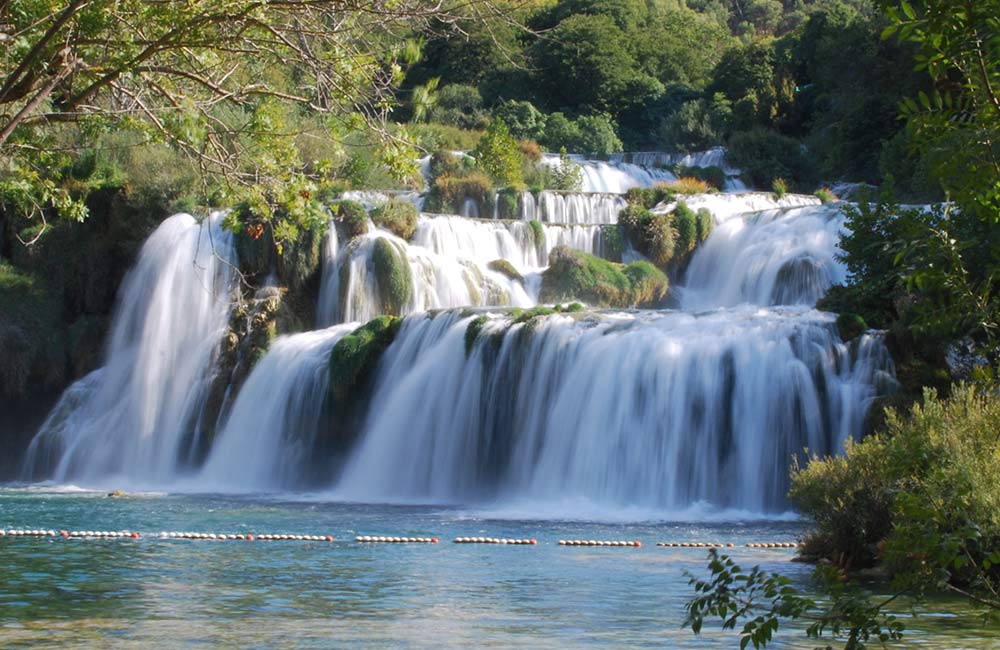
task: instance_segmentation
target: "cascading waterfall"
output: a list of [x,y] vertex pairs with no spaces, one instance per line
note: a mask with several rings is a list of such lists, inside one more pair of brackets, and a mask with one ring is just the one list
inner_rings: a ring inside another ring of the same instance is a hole
[[850,346],[838,341],[831,316],[807,309],[747,307],[695,315],[677,312],[550,317],[534,325],[510,325],[502,316],[491,320],[467,356],[463,342],[471,319],[458,320],[454,314],[409,320],[382,366],[364,439],[335,491],[343,498],[437,502],[526,499],[550,503],[582,498],[597,505],[681,509],[699,501],[761,513],[783,508],[790,458],[804,450],[830,454],[861,428],[866,406],[892,366],[882,344],[866,335]]
[[527,218],[555,224],[616,224],[619,212],[628,205],[623,195],[602,193],[593,193],[589,194],[556,192],[546,190],[539,194],[536,211]]
[[238,396],[227,421],[218,436],[196,483],[201,488],[216,491],[245,490],[277,490],[301,487],[304,468],[309,466],[316,441],[322,435],[327,417],[337,416],[326,412],[326,400],[329,389],[329,355],[336,342],[357,327],[357,322],[324,329],[277,338],[265,356],[255,367]]
[[219,339],[227,323],[235,260],[231,235],[222,230],[220,213],[202,223],[183,213],[166,219],[144,244],[137,264],[124,281],[106,354],[106,365],[70,387],[32,442],[27,456],[26,474],[33,479],[105,481],[113,479],[138,484],[162,484],[174,476],[193,443],[212,372]]
[[[568,158],[574,163],[580,166],[582,178],[581,193],[600,193],[623,194],[629,189],[636,187],[649,187],[658,182],[669,182],[677,179],[669,170],[653,167],[644,167],[631,163],[588,160],[581,156],[572,155]],[[542,163],[551,167],[559,167],[562,163],[559,155],[545,154],[542,159]]]
[[703,309],[747,303],[761,305],[814,305],[832,284],[846,281],[846,269],[837,258],[839,237],[844,225],[844,216],[836,205],[763,211],[744,219],[731,219],[718,226],[712,236],[696,253],[688,269],[688,281],[683,291],[683,306],[687,309]]
[[439,255],[422,246],[412,245],[384,230],[372,228],[367,234],[356,238],[339,250],[334,260],[325,261],[322,301],[317,310],[321,327],[341,322],[369,320],[384,312],[374,259],[375,245],[378,238],[388,241],[398,257],[408,265],[411,285],[410,300],[401,311],[406,314],[444,308],[467,306],[503,306],[530,307],[536,303],[520,282],[488,269],[473,257]]

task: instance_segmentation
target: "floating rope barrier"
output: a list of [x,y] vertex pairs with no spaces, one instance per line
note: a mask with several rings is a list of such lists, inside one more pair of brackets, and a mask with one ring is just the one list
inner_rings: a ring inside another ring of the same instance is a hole
[[355,541],[361,543],[412,543],[437,544],[440,540],[435,537],[430,538],[422,537],[403,537],[381,536],[356,536]]
[[642,547],[642,542],[638,540],[629,541],[617,540],[612,541],[602,540],[559,540],[557,544],[567,546],[602,546],[625,547]]
[[475,544],[489,544],[512,545],[537,545],[537,539],[517,539],[497,538],[475,537],[459,537],[454,539],[454,543]]
[[[163,531],[157,534],[147,533],[146,537],[167,540],[173,539],[219,541],[275,541],[334,542],[335,538],[330,535],[303,535],[299,534],[173,532]],[[138,531],[118,531],[68,530],[0,528],[0,538],[21,538],[106,539],[115,538],[138,539],[142,536]],[[438,537],[412,537],[359,535],[354,538],[357,543],[435,544],[440,543]],[[456,537],[453,541],[457,544],[538,545],[537,539],[478,537]],[[559,546],[611,547],[642,547],[642,542],[638,540],[558,540]],[[736,548],[735,543],[703,542],[657,542],[655,546],[673,548]],[[745,548],[763,549],[796,548],[800,545],[796,542],[755,542],[743,544]]]

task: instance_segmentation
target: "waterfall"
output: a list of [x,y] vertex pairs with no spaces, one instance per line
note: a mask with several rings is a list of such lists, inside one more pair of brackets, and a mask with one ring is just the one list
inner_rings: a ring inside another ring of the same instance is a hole
[[832,284],[846,282],[846,268],[837,258],[839,237],[844,225],[844,216],[836,205],[770,210],[756,213],[746,218],[732,218],[718,226],[706,243],[696,251],[688,269],[682,304],[687,309],[703,309],[747,303],[762,305],[813,305]]
[[627,202],[622,195],[604,193],[592,194],[544,191],[539,194],[539,208],[541,220],[549,223],[570,224],[613,224],[617,222],[619,212],[627,206]]
[[184,213],[166,219],[143,245],[137,264],[124,279],[103,367],[70,387],[30,445],[25,471],[31,479],[103,481],[119,480],[137,484],[159,484],[174,476],[192,441],[211,378],[219,339],[227,324],[232,283],[231,265],[235,263],[231,235],[221,230],[221,214],[215,214],[203,223]]
[[276,338],[263,359],[256,365],[234,404],[231,414],[218,436],[196,483],[201,488],[215,491],[275,489],[287,489],[302,486],[318,440],[322,435],[327,418],[337,415],[326,413],[326,400],[329,389],[329,354],[338,340],[358,326],[352,322],[327,329]]
[[[677,179],[669,170],[653,167],[647,168],[631,163],[588,160],[579,155],[570,155],[570,160],[581,167],[582,181],[581,191],[585,193],[600,193],[623,194],[629,189],[636,187],[649,187],[658,182],[669,182]],[[552,154],[545,154],[541,163],[553,167],[561,166],[560,156]]]
[[328,257],[324,263],[324,289],[317,313],[321,315],[320,327],[348,321],[367,321],[383,312],[382,292],[384,288],[379,286],[374,259],[376,241],[380,239],[389,242],[395,253],[408,267],[411,297],[399,312],[407,314],[436,309],[467,306],[502,306],[531,307],[537,302],[519,281],[487,268],[487,261],[468,256],[448,256],[418,245],[412,245],[384,230],[372,228],[367,234],[356,238],[340,248],[332,260]]
[[832,453],[861,428],[866,407],[891,365],[883,346],[867,335],[852,346],[839,342],[831,316],[811,310],[747,307],[698,315],[676,312],[549,317],[533,325],[513,325],[501,316],[491,319],[468,355],[463,342],[471,319],[458,320],[453,314],[409,320],[382,365],[364,438],[334,492],[343,498],[440,502],[524,499],[553,503],[578,497],[608,507],[630,505],[672,510],[705,500],[716,506],[762,512],[786,508],[787,470],[793,453]]

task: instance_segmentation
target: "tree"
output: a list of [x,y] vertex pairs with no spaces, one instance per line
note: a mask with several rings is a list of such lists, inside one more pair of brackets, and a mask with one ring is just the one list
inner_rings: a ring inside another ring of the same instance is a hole
[[486,172],[499,186],[508,187],[520,187],[523,183],[520,149],[516,140],[511,136],[507,127],[501,119],[495,118],[490,125],[471,154],[476,160],[477,166]]
[[51,152],[61,125],[71,124],[91,135],[110,128],[131,128],[151,141],[164,140],[197,162],[204,177],[219,179],[229,192],[241,193],[253,186],[262,198],[303,170],[293,145],[295,118],[300,111],[333,116],[328,135],[362,127],[381,135],[386,160],[404,176],[414,170],[405,133],[386,128],[385,119],[392,106],[392,89],[401,79],[403,66],[415,60],[420,50],[410,37],[428,29],[461,25],[464,20],[504,14],[490,1],[453,12],[434,0],[157,0],[71,0],[59,4],[43,0],[4,0],[0,2],[0,23],[5,24],[5,55],[0,61],[0,174],[6,195],[14,194],[32,215],[43,217],[52,211],[80,220],[87,214],[80,200],[61,186],[58,172],[67,162]]

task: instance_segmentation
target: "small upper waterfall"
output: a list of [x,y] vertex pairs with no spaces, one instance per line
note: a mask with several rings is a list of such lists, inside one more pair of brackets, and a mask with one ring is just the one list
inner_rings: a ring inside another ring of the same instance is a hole
[[688,269],[682,304],[687,309],[702,309],[746,303],[761,305],[814,305],[833,283],[843,283],[846,279],[846,269],[837,258],[840,233],[844,227],[844,216],[838,207],[830,205],[771,210],[756,213],[744,219],[731,219],[718,226],[709,240],[695,254]]
[[[540,193],[537,200],[529,193],[522,193],[522,218],[529,220],[535,220],[556,224],[616,224],[619,212],[628,205],[623,195],[604,193],[571,193],[546,190]],[[531,196],[527,201],[525,195]]]
[[304,472],[325,423],[324,418],[336,415],[326,413],[326,398],[329,388],[329,355],[335,343],[358,326],[355,322],[320,330],[276,338],[267,354],[256,366],[239,394],[227,421],[221,430],[197,481],[198,487],[221,491],[236,490],[287,489],[301,486]]
[[107,351],[105,366],[70,387],[31,444],[25,469],[28,477],[94,481],[121,480],[133,483],[160,484],[172,478],[188,454],[213,370],[212,364],[229,312],[234,257],[231,235],[222,230],[220,213],[201,223],[185,213],[167,218],[143,245],[137,264],[124,281]]

